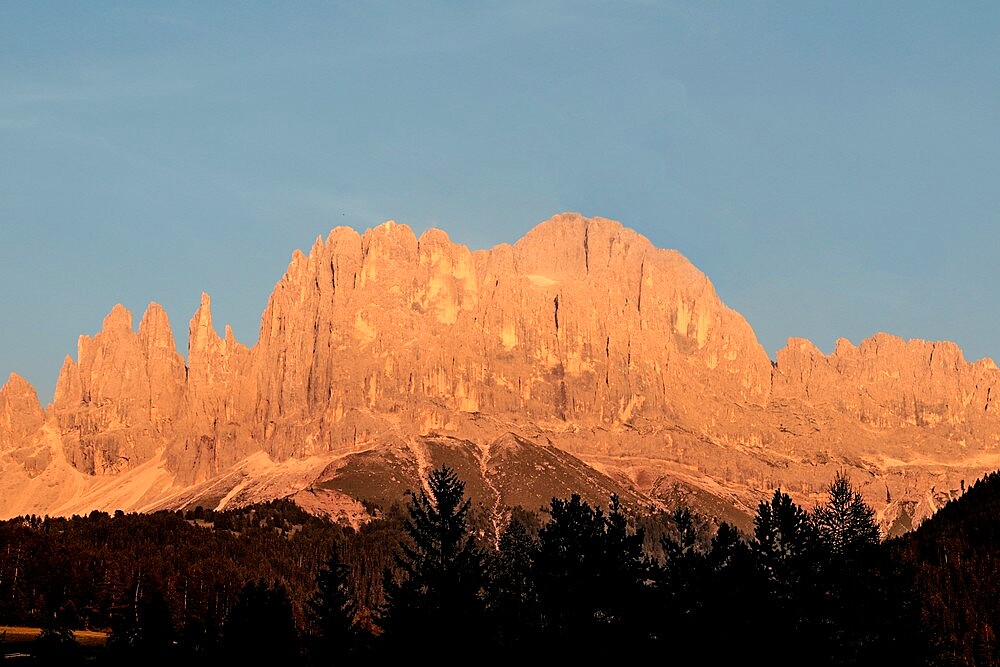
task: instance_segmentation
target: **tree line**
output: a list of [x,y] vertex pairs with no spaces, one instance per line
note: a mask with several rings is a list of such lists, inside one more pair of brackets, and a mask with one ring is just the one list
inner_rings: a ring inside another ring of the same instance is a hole
[[94,656],[104,663],[165,662],[213,663],[242,660],[280,664],[330,664],[436,655],[575,660],[699,657],[712,663],[758,659],[822,665],[919,664],[988,664],[984,648],[966,662],[952,647],[964,637],[940,632],[928,602],[929,570],[922,570],[919,548],[904,540],[882,542],[873,512],[843,474],[832,480],[825,503],[808,512],[779,489],[758,506],[750,536],[724,523],[709,531],[704,520],[682,506],[670,513],[630,514],[613,495],[606,506],[592,506],[578,496],[554,498],[544,513],[513,509],[498,537],[475,510],[454,470],[443,466],[431,472],[427,485],[358,530],[325,521],[283,501],[227,512],[200,510],[143,515],[94,513],[69,519],[25,517],[0,523],[0,623],[38,625],[46,629],[31,651],[67,662],[84,657],[72,630],[97,627],[110,631],[107,646]]

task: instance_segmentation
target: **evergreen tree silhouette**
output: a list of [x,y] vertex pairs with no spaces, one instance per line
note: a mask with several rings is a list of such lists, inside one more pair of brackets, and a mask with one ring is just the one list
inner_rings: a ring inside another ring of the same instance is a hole
[[360,634],[354,622],[355,612],[355,601],[349,586],[347,566],[341,562],[337,549],[334,546],[325,565],[317,577],[317,590],[307,602],[307,615],[313,630],[311,649],[314,660],[317,664],[327,664],[347,661],[350,658],[356,658],[360,648]]
[[[539,530],[539,547],[533,571],[542,615],[542,640],[551,657],[569,657],[575,659],[593,659],[600,656],[621,656],[623,651],[638,647],[646,630],[642,610],[649,574],[649,564],[642,550],[643,531],[629,532],[617,498],[613,495],[610,514],[607,518],[600,507],[593,508],[576,493],[567,500],[553,497],[550,506],[550,520]],[[634,642],[625,641],[631,632]]]
[[659,640],[671,645],[688,641],[702,634],[705,624],[703,605],[704,588],[708,578],[707,562],[705,556],[698,548],[698,533],[693,516],[688,508],[682,506],[675,509],[669,519],[674,531],[660,537],[660,547],[663,554],[663,561],[657,573],[657,583],[659,608],[656,635]]
[[766,620],[761,618],[760,605],[765,596],[762,578],[758,576],[750,547],[737,529],[724,522],[717,529],[705,558],[707,582],[702,591],[702,602],[708,622],[702,627],[711,629],[708,633],[717,632],[717,627],[724,627],[729,641],[719,646],[715,656],[720,660],[732,664],[748,661],[748,649],[766,630]]
[[608,637],[611,643],[618,646],[618,654],[628,658],[645,655],[643,646],[652,632],[650,618],[653,606],[654,582],[651,559],[645,553],[643,547],[645,536],[643,528],[630,529],[626,515],[617,494],[611,494],[605,524],[600,581],[603,586],[602,596],[604,600],[604,621],[608,628]]
[[764,594],[761,613],[769,617],[769,624],[783,628],[783,641],[775,646],[767,646],[768,654],[794,660],[815,659],[820,652],[816,647],[819,633],[817,607],[820,603],[821,592],[818,580],[819,552],[816,532],[808,513],[792,501],[788,495],[776,489],[770,501],[760,503],[754,519],[754,538],[751,545],[762,581]]
[[483,595],[484,575],[483,557],[470,531],[468,517],[471,501],[464,496],[464,484],[452,469],[444,465],[430,473],[428,480],[429,491],[409,492],[408,517],[403,524],[408,538],[402,542],[396,560],[400,573],[398,577],[387,572],[385,585],[386,603],[382,621],[384,649],[398,655],[411,651],[414,645],[446,639],[453,648],[473,648],[482,640],[485,604]]
[[222,641],[223,661],[229,664],[261,664],[290,665],[299,663],[298,638],[287,590],[279,582],[269,587],[264,580],[249,583],[242,589],[223,626]]
[[827,501],[813,510],[811,516],[822,551],[820,586],[821,601],[814,611],[819,631],[814,644],[825,663],[839,665],[872,664],[888,661],[897,662],[908,656],[907,664],[915,664],[913,653],[920,644],[913,642],[906,618],[906,584],[899,579],[886,549],[880,548],[880,532],[873,509],[865,503],[860,493],[843,473],[838,472],[829,487]]
[[820,542],[832,554],[843,557],[851,556],[870,551],[880,543],[880,529],[875,520],[875,511],[865,503],[859,491],[853,488],[850,481],[843,472],[838,472],[828,490],[829,497],[827,502],[814,510],[812,517]]
[[788,495],[777,489],[769,502],[761,502],[754,518],[754,549],[767,576],[777,583],[788,583],[804,573],[802,568],[815,556],[817,541],[816,533],[809,519],[808,513],[792,501]]
[[538,547],[537,543],[521,520],[511,519],[504,528],[500,535],[496,551],[490,554],[487,565],[488,582],[487,599],[490,626],[495,630],[494,642],[508,655],[523,655],[523,651],[537,641],[540,622],[536,587],[531,573]]

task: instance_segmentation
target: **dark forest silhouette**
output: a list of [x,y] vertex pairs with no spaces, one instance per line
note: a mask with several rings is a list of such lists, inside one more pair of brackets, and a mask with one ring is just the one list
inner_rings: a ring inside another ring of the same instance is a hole
[[[288,501],[223,512],[202,510],[57,518],[24,517],[0,523],[0,623],[43,627],[43,636],[31,643],[3,644],[6,650],[32,652],[38,661],[71,664],[95,657],[101,664],[214,664],[237,661],[283,664],[347,664],[379,658],[400,659],[442,650],[508,659],[630,660],[645,655],[699,655],[717,664],[756,658],[815,665],[919,664],[996,665],[997,527],[1000,481],[991,474],[909,536],[881,542],[873,511],[843,475],[831,481],[827,502],[807,512],[779,489],[757,508],[752,536],[724,523],[715,528],[683,506],[670,513],[629,513],[613,495],[606,507],[592,506],[578,496],[554,498],[544,513],[512,508],[498,536],[464,492],[465,485],[452,469],[432,470],[426,487],[408,494],[408,504],[389,508],[359,531],[309,515]],[[86,650],[74,641],[73,631],[87,628],[110,631],[106,647]]]

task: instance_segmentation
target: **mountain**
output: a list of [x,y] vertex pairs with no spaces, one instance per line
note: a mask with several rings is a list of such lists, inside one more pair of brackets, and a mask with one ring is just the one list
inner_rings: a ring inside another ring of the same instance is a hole
[[389,221],[362,234],[343,226],[316,240],[308,255],[297,250],[270,298],[253,348],[216,333],[207,294],[189,323],[187,359],[178,354],[168,316],[151,302],[135,331],[129,311],[115,305],[95,337],[80,336],[76,359],[65,358],[52,404],[43,410],[32,387],[15,375],[0,391],[0,516],[233,505],[291,496],[313,511],[361,521],[372,503],[385,506],[442,461],[459,466],[473,496],[487,508],[519,504],[533,509],[575,490],[602,504],[613,491],[635,504],[671,505],[682,500],[746,527],[757,502],[779,486],[807,508],[821,500],[836,471],[846,470],[891,534],[908,530],[985,472],[1000,467],[1000,373],[990,359],[967,363],[956,345],[878,335],[855,346],[843,339],[829,356],[805,340],[792,338],[772,363],[743,317],[723,304],[707,277],[675,250],[660,249],[616,221],[564,213],[538,225],[514,244],[473,252],[434,228],[417,237],[407,226]]

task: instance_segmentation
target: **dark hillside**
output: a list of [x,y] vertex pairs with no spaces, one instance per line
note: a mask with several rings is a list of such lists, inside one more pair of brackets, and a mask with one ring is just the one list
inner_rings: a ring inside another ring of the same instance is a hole
[[1000,626],[1000,473],[993,472],[980,479],[960,497],[951,501],[915,531],[892,541],[890,545],[909,569],[921,601],[921,620],[927,634],[937,638],[934,650],[940,665],[998,665],[1000,658],[996,634]]

